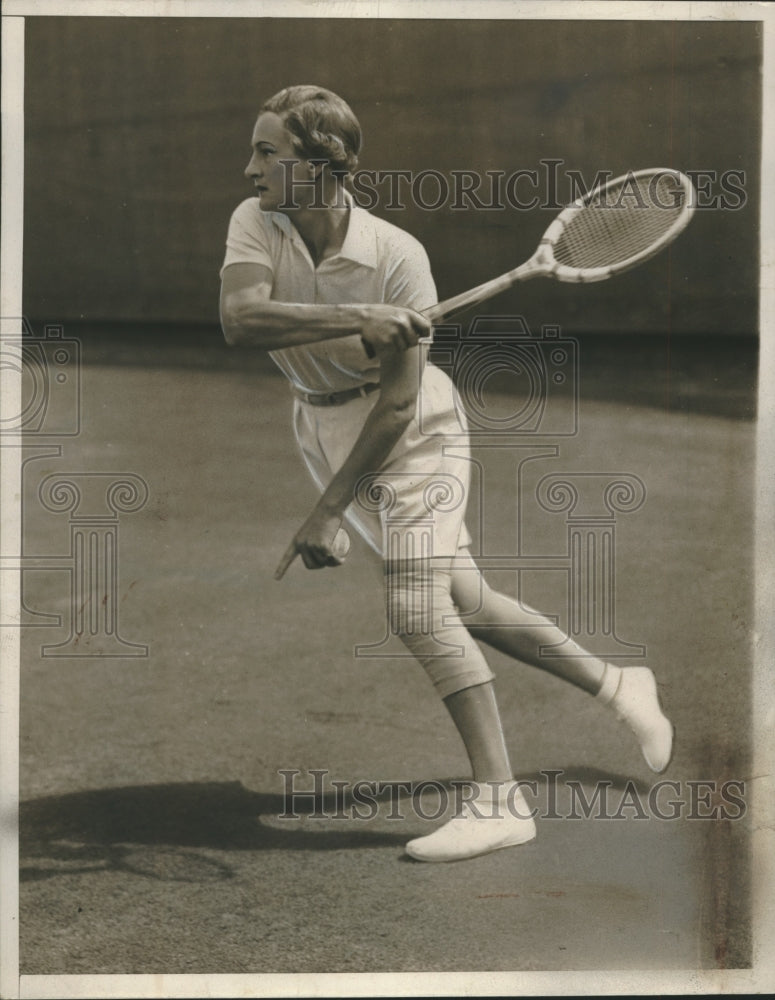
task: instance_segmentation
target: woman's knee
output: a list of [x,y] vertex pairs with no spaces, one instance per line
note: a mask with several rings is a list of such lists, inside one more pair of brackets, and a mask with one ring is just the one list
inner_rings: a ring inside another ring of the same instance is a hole
[[451,579],[448,573],[432,574],[406,572],[405,569],[389,577],[387,591],[388,612],[392,635],[396,635],[424,668],[442,698],[462,689],[490,681],[494,676],[469,631],[461,621],[451,595]]
[[473,563],[472,568],[454,569],[451,575],[451,598],[462,618],[467,618],[473,616],[484,608],[491,589],[479,570]]

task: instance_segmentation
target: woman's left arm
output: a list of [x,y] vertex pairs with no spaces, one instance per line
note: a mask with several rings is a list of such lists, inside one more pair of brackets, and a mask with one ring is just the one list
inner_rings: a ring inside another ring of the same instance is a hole
[[307,567],[313,569],[331,565],[332,546],[347,507],[352,502],[356,485],[365,474],[377,471],[388,457],[415,415],[422,371],[428,347],[419,345],[406,351],[382,356],[379,398],[370,412],[349,455],[328,486],[311,514],[296,534],[275,574],[279,580],[298,553]]

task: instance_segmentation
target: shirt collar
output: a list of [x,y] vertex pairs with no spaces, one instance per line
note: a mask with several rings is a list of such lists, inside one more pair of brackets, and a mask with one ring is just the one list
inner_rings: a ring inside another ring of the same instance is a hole
[[[345,201],[350,210],[347,232],[342,246],[336,255],[328,260],[334,260],[341,257],[370,268],[375,269],[377,265],[377,242],[374,221],[370,213],[355,204],[351,194],[345,190],[344,195]],[[271,220],[292,240],[303,245],[303,241],[287,215],[279,212],[270,212]]]

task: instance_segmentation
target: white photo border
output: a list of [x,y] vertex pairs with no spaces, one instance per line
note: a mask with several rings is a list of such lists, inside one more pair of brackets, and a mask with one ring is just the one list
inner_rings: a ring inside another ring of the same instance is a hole
[[[757,21],[764,27],[762,200],[761,205],[760,356],[757,445],[756,514],[756,565],[757,621],[754,639],[754,817],[754,964],[751,970],[665,972],[643,971],[476,973],[225,975],[113,975],[19,976],[18,857],[19,630],[5,627],[0,634],[0,717],[3,721],[0,760],[2,831],[0,873],[3,889],[0,916],[0,998],[261,996],[562,995],[765,993],[775,989],[775,784],[773,777],[775,705],[772,665],[775,652],[775,343],[775,241],[772,234],[775,217],[775,155],[772,142],[775,113],[775,7],[768,3],[606,2],[512,2],[508,0],[405,0],[308,3],[303,0],[239,0],[230,4],[202,0],[4,0],[2,20],[2,317],[21,316],[24,161],[24,21],[31,17],[254,17],[523,19]],[[19,507],[21,440],[5,437],[2,448],[0,495],[2,550],[5,556],[21,552]],[[0,614],[5,624],[18,612],[20,599],[18,575],[4,572],[0,594]],[[18,412],[20,373],[0,371],[4,412]]]

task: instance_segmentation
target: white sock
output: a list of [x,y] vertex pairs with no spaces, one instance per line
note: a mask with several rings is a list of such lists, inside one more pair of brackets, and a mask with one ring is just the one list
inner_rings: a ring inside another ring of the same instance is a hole
[[618,690],[622,675],[622,669],[609,663],[606,663],[603,677],[600,689],[595,697],[606,705],[610,704]]
[[494,800],[501,801],[508,796],[509,792],[517,782],[513,779],[501,779],[503,780],[482,781],[480,782],[472,781],[471,784],[477,786],[479,790],[477,800],[486,801],[490,802]]
[[530,810],[524,798],[521,787],[519,782],[513,779],[505,779],[500,781],[471,782],[477,789],[477,794],[475,798],[467,800],[472,808],[474,815],[488,816],[492,818],[508,818],[511,814],[518,818],[529,818]]

